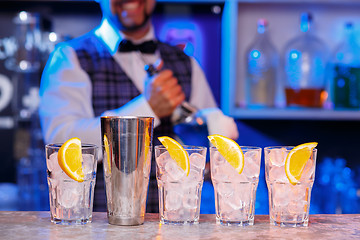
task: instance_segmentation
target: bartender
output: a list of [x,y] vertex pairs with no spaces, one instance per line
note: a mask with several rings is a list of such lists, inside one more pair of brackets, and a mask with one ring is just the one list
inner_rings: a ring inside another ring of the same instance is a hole
[[[173,113],[185,102],[199,110],[196,116],[201,116],[207,123],[209,134],[221,134],[236,140],[238,136],[237,128],[233,119],[224,115],[217,107],[212,93],[202,69],[194,58],[188,56],[181,50],[160,41],[155,36],[151,18],[156,4],[156,0],[98,0],[102,10],[103,16],[100,25],[88,33],[70,41],[59,44],[50,57],[42,75],[40,94],[41,99],[39,111],[45,143],[63,142],[73,137],[79,137],[83,142],[101,145],[100,116],[154,116],[154,142],[159,135],[174,136],[174,122]],[[157,186],[155,176],[155,166],[152,165],[147,203],[147,212],[158,212],[158,205]],[[106,211],[106,206],[102,170],[98,170],[94,204],[94,211]],[[151,64],[155,64],[157,74],[147,74],[144,67]]]

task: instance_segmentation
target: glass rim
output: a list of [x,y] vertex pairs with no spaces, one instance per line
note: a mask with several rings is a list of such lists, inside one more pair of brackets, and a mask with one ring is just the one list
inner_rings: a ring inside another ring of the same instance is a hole
[[[287,150],[285,151],[290,151],[297,146],[267,146],[269,147],[264,147],[264,151],[267,150],[272,150],[285,148]],[[313,152],[318,150],[317,149],[316,146],[314,149],[313,147]]]
[[[181,145],[184,149],[185,150],[205,150],[208,148],[203,146],[187,145]],[[168,150],[162,145],[157,145],[156,144],[155,149],[166,150]]]
[[[261,147],[253,146],[240,146],[241,150],[262,150],[262,149]],[[218,149],[214,146],[212,146],[208,148],[213,149],[217,150]]]
[[[85,143],[81,143],[81,149],[98,149],[99,147],[95,144]],[[50,143],[52,144],[47,144],[46,143],[45,148],[60,149],[61,147],[64,143]],[[67,147],[70,148],[71,150],[71,147]]]

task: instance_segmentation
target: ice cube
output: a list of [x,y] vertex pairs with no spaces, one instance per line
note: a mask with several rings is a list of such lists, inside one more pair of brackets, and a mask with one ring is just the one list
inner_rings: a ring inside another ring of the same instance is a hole
[[217,151],[213,151],[210,153],[212,153],[210,157],[211,157],[211,161],[213,162],[214,166],[218,166],[223,164],[226,161],[224,157]]
[[181,199],[184,197],[175,189],[169,189],[170,187],[170,185],[165,194],[165,207],[167,211],[176,210],[177,210],[181,207],[182,203]]
[[61,171],[59,177],[57,174],[56,177],[59,181],[76,181],[74,180],[67,175],[68,174],[63,171]]
[[233,196],[234,192],[234,187],[232,183],[225,183],[219,182],[221,183],[218,183],[216,187],[217,187],[217,190],[218,194],[226,198],[227,197]]
[[218,181],[222,181],[222,182],[226,181],[230,181],[231,179],[235,178],[235,174],[239,175],[235,170],[229,163],[225,162],[220,166],[215,167],[213,171],[211,172],[213,173],[212,178],[217,180]]
[[[241,208],[243,204],[241,197],[237,194],[236,187],[239,184],[232,183],[230,186],[230,183],[228,187],[232,187],[231,188],[231,194],[227,193],[226,195],[222,195],[224,201],[226,201],[227,205],[233,209],[233,210],[237,210]],[[230,193],[230,190],[228,190],[229,191]]]
[[[228,212],[227,215],[229,220],[241,221],[245,221],[248,220],[249,208],[244,202],[240,201],[237,206],[237,209],[234,209],[235,211]],[[228,205],[231,206],[231,204]]]
[[300,182],[305,182],[314,178],[315,169],[315,165],[313,160],[311,158],[306,164],[303,170],[300,180]]
[[249,151],[244,154],[244,165],[243,174],[244,174],[249,178],[257,178],[259,177],[260,167],[261,154],[257,151]]
[[253,179],[249,179],[243,172],[240,174],[236,172],[235,173],[235,174],[231,176],[231,181],[234,182],[239,183],[244,182],[248,182],[252,180]]
[[198,169],[194,170],[196,169],[191,168],[189,172],[189,174],[185,179],[185,181],[190,183],[191,185],[192,183],[196,184],[204,179],[203,178],[202,170]]
[[261,156],[259,151],[255,150],[248,150],[250,151],[246,151],[244,154],[245,161],[248,160],[254,161],[256,162],[260,162],[260,158]]
[[306,206],[307,202],[305,201],[293,201],[289,202],[289,203],[287,208],[290,214],[299,215],[303,214],[305,212],[306,208]]
[[223,181],[229,181],[228,175],[227,177],[223,172],[222,168],[220,167],[215,168],[215,170],[212,166],[211,171],[211,178],[216,181],[222,182]]
[[58,164],[58,160],[57,158],[58,154],[56,151],[55,153],[51,154],[47,160],[46,162],[47,164],[47,169],[50,171],[52,171],[56,169],[56,168],[60,169],[60,166]]
[[221,213],[221,218],[225,219],[229,219],[229,218],[232,214],[234,211],[233,207],[229,205],[229,199],[225,197],[221,196],[220,195],[219,201],[218,199],[221,210],[222,214]]
[[248,207],[250,203],[250,199],[252,191],[251,184],[249,183],[240,183],[242,184],[237,183],[233,185],[233,187],[235,190],[233,196],[229,197],[228,198],[228,205],[234,209],[235,210],[244,209],[245,207],[249,208]]
[[170,160],[166,162],[164,169],[164,175],[166,175],[169,180],[174,181],[178,181],[186,176],[185,171],[179,167],[175,161],[171,160]]
[[205,164],[206,160],[204,156],[198,153],[192,153],[189,158],[190,164],[190,168],[197,168],[195,169],[203,170],[205,168]]
[[183,206],[188,209],[196,209],[197,207],[199,198],[198,197],[198,189],[197,185],[193,186],[184,186],[183,189]]
[[274,182],[274,181],[283,183],[287,183],[290,181],[287,178],[284,167],[280,167],[274,166],[270,168],[269,171],[268,176],[269,174],[269,181]]
[[58,163],[58,153],[56,152],[52,154],[51,154],[47,160],[47,168],[50,174],[50,178],[60,180],[62,175],[61,176],[62,170]]
[[246,203],[250,203],[251,195],[253,195],[253,183],[241,183],[235,185],[235,191],[234,198],[237,199],[238,199]]
[[162,170],[162,172],[165,168],[166,163],[170,160],[171,160],[171,159],[170,155],[168,151],[165,152],[160,155],[161,156],[156,157],[156,161],[158,168]]
[[308,195],[309,187],[308,189],[307,185],[301,184],[297,184],[295,185],[289,185],[291,186],[290,193],[291,194],[290,197],[295,201],[300,201],[306,199],[307,193]]
[[245,202],[238,198],[228,198],[228,205],[234,209],[232,210],[237,210],[241,209],[245,207]]
[[285,159],[287,155],[286,152],[286,148],[282,148],[280,149],[273,149],[269,152],[268,156],[267,156],[270,161],[268,162],[272,164],[270,165],[277,166],[283,166],[285,163]]
[[58,190],[59,188],[58,200],[60,205],[65,208],[72,208],[79,204],[81,204],[80,203],[82,199],[83,183],[76,182],[72,180],[68,181],[69,180],[64,180],[66,181],[59,182],[59,185]]
[[89,176],[90,177],[89,175],[92,175],[94,171],[94,166],[96,163],[92,154],[82,154],[83,161],[82,164],[84,174],[88,180]]
[[275,205],[279,206],[283,206],[287,205],[290,199],[289,200],[289,195],[291,195],[289,187],[289,184],[278,183],[274,183],[272,187],[273,200]]

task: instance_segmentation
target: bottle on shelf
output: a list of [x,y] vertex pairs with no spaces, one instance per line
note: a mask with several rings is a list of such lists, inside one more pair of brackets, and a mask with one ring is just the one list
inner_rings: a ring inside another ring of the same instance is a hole
[[324,42],[314,35],[312,29],[312,15],[309,13],[302,13],[301,18],[300,27],[301,33],[286,44],[283,57],[285,85],[286,102],[288,107],[310,107],[319,108],[323,106],[328,94],[325,88],[325,73],[328,50]]
[[270,39],[268,32],[268,23],[266,19],[259,19],[257,23],[257,33],[255,39],[246,51],[246,61],[247,65],[246,72],[246,100],[248,108],[257,108],[272,107],[274,106],[277,82],[277,74],[279,62],[279,56],[275,48]]
[[360,109],[360,48],[356,40],[356,36],[354,31],[354,27],[352,22],[347,22],[344,29],[345,31],[344,38],[340,44],[336,47],[332,55],[330,64],[332,73],[330,81],[331,85],[332,102],[335,108],[343,108]]

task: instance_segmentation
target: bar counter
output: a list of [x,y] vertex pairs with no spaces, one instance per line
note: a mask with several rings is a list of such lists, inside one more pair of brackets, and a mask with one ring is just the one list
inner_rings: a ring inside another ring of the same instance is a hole
[[107,217],[105,212],[95,212],[93,215],[93,222],[85,225],[70,226],[56,225],[50,222],[50,213],[45,211],[39,212],[0,211],[0,239],[12,240],[13,239],[49,239],[53,240],[62,239],[82,240],[103,239],[123,239],[127,240],[138,239],[154,239],[158,240],[167,239],[254,239],[351,239],[360,239],[360,214],[338,215],[310,215],[309,227],[294,228],[269,226],[269,216],[263,215],[255,215],[255,224],[252,226],[241,227],[235,226],[223,226],[215,224],[215,215],[209,214],[201,215],[199,225],[193,225],[176,226],[172,225],[160,225],[158,214],[147,214],[146,219],[144,224],[139,226],[117,226],[108,224]]

